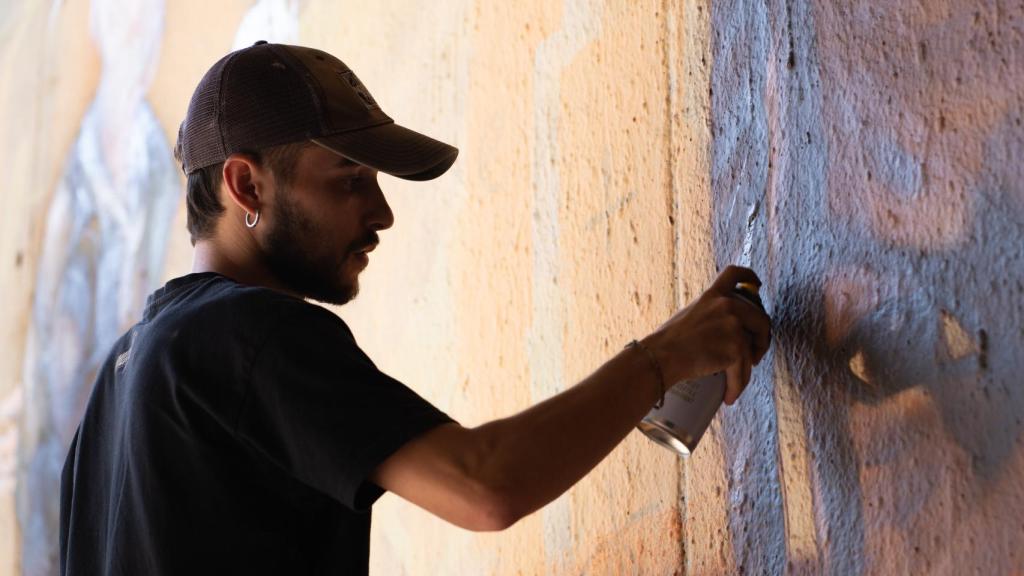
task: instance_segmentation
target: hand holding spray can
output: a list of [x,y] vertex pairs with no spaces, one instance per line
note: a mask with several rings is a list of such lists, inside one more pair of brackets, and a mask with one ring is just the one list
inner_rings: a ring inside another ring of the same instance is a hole
[[[699,378],[679,381],[666,391],[661,407],[652,409],[637,426],[649,438],[684,457],[690,455],[696,447],[723,402],[726,389],[726,379],[725,370]],[[734,290],[736,296],[765,311],[758,293],[758,286],[750,283],[739,283]]]

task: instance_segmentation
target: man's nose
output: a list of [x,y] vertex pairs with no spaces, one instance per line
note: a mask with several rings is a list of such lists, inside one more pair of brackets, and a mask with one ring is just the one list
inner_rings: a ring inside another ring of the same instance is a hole
[[394,224],[394,215],[379,185],[375,185],[375,192],[373,196],[373,200],[372,209],[369,214],[369,219],[368,226],[374,230],[381,230],[389,228]]

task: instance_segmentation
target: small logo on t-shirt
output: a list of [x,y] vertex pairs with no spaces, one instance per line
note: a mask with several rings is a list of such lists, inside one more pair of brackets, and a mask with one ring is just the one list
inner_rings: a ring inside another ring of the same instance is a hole
[[128,362],[134,342],[135,332],[134,328],[130,331],[128,347],[124,352],[118,355],[115,362],[115,370],[119,370]]
[[350,70],[340,71],[340,75],[344,80],[357,94],[368,109],[378,109],[379,106],[374,99],[365,86],[358,78],[353,71]]
[[131,349],[129,349],[119,355],[116,360],[115,366],[115,370],[121,369],[127,362],[130,356]]

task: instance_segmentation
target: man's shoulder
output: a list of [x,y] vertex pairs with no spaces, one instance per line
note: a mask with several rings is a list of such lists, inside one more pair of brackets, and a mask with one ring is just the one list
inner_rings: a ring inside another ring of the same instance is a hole
[[281,337],[292,337],[305,332],[328,333],[333,332],[351,340],[352,334],[345,322],[334,313],[320,306],[267,287],[242,284],[225,277],[212,277],[168,295],[169,299],[152,319],[159,329],[197,331],[201,331],[209,335],[242,335],[271,334]]

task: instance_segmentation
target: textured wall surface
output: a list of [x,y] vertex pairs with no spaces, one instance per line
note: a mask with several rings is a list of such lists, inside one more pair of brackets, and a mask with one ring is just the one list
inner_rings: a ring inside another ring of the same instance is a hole
[[[48,264],[46,237],[75,230],[52,216],[67,189],[89,190],[89,177],[69,170],[107,84],[121,82],[156,131],[152,167],[165,163],[192,90],[207,67],[227,51],[260,38],[312,45],[334,53],[356,70],[382,107],[400,122],[458,145],[460,160],[446,176],[426,184],[380,178],[397,223],[382,234],[356,301],[336,310],[378,364],[469,427],[513,413],[577,383],[632,338],[646,334],[701,292],[723,264],[753,265],[765,281],[764,298],[776,321],[775,347],[736,406],[724,410],[687,463],[634,432],[570,492],[500,534],[476,534],[456,528],[388,494],[375,505],[371,570],[377,574],[1008,574],[1024,571],[1024,448],[1022,444],[1024,318],[1024,128],[1024,3],[987,0],[892,2],[633,0],[557,0],[340,3],[326,0],[176,1],[148,14],[156,26],[124,25],[123,50],[151,55],[146,75],[110,63],[90,28],[90,12],[114,2],[0,2],[0,151],[6,159],[0,229],[0,574],[49,573],[45,548],[52,521],[43,483],[35,487],[37,507],[20,505],[31,461],[56,462],[34,447],[77,421],[74,398],[42,399],[30,329],[60,316],[60,305],[40,306],[39,287],[50,281],[81,298],[80,310],[103,305],[95,276],[78,291],[59,279],[74,267]],[[189,271],[191,254],[180,201],[175,215],[159,212],[170,231],[151,239],[150,260],[135,259],[129,274],[164,261],[163,280]],[[126,164],[118,135],[132,132],[113,125],[81,165]],[[87,360],[85,350],[60,354],[63,363]],[[135,302],[105,313],[118,324]],[[122,203],[140,192],[130,184],[118,197]]]
[[[346,58],[386,108],[402,121],[458,143],[462,154],[452,173],[428,185],[387,180],[397,224],[384,234],[357,301],[339,310],[380,366],[413,385],[468,426],[516,412],[581,380],[634,336],[655,328],[673,310],[673,236],[669,174],[665,10],[660,2],[537,2],[505,3],[384,4],[355,13],[321,3],[303,11],[301,32]],[[674,573],[682,564],[678,500],[680,462],[636,433],[571,491],[503,533],[480,535],[457,529],[391,496],[375,507],[374,566],[380,574],[485,574]],[[367,38],[333,34],[317,25],[326,20],[345,20],[355,29],[379,25],[422,32]]]
[[24,478],[31,459],[18,446],[36,444],[42,434],[58,432],[54,426],[38,436],[21,432],[35,427],[26,414],[31,400],[30,385],[25,381],[24,366],[33,297],[47,213],[65,165],[64,163],[98,85],[100,56],[88,33],[89,7],[85,2],[70,3],[58,14],[49,15],[47,7],[35,2],[13,2],[0,4],[0,132],[0,153],[5,160],[2,179],[5,207],[0,218],[0,360],[0,574],[14,574],[21,555],[21,534],[47,521],[38,513],[34,525],[20,526],[15,503],[18,477]]
[[766,279],[766,299],[776,324],[775,350],[737,407],[723,412],[716,454],[695,458],[694,468],[710,467],[720,480],[688,484],[687,503],[713,498],[724,513],[710,519],[687,514],[688,554],[690,573],[1009,574],[1022,571],[1024,488],[1022,353],[1024,314],[1024,129],[1024,3],[991,1],[848,2],[793,1],[715,2],[711,17],[711,242],[717,263],[749,258]]
[[90,30],[101,57],[101,77],[74,141],[62,163],[60,179],[49,202],[38,260],[24,360],[24,407],[19,437],[16,503],[23,539],[23,566],[26,574],[52,573],[59,566],[52,547],[59,509],[53,495],[59,491],[59,472],[98,369],[112,342],[138,319],[138,311],[163,274],[169,229],[181,195],[177,169],[164,135],[145,97],[159,57],[163,11],[163,0],[150,0],[124,4],[108,0],[93,0],[89,13]]

